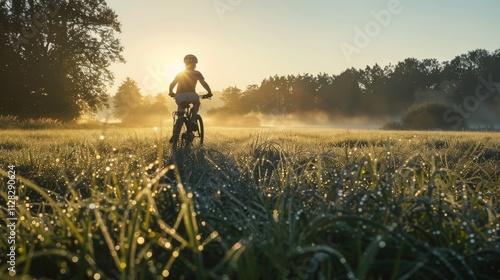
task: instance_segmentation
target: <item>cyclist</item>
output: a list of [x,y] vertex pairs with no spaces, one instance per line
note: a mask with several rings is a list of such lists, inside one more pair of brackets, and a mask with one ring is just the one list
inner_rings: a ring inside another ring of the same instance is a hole
[[[174,97],[178,106],[177,113],[178,115],[182,115],[185,109],[181,107],[181,103],[186,102],[193,104],[191,111],[193,116],[196,116],[200,107],[200,100],[198,95],[195,91],[198,80],[208,93],[204,96],[209,97],[213,96],[209,85],[205,81],[204,77],[199,71],[195,70],[198,61],[197,57],[191,54],[189,54],[184,57],[184,61],[186,69],[178,73],[170,85],[169,90],[169,96]],[[191,127],[196,127],[196,118],[192,118],[193,123]],[[173,92],[174,88],[177,85],[176,93]]]

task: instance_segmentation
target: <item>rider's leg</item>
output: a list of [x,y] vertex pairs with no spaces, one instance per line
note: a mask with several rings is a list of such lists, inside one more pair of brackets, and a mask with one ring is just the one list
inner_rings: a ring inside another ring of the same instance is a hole
[[201,104],[200,103],[199,97],[197,95],[197,99],[192,102],[193,106],[191,109],[191,126],[194,132],[198,130],[197,119],[196,117],[199,110]]
[[199,97],[194,101],[192,102],[193,106],[191,110],[192,116],[196,116],[199,110],[201,103],[199,99]]
[[184,110],[185,110],[180,104],[182,103],[180,102],[184,102],[181,99],[177,98],[175,99],[178,106],[177,108],[177,112],[176,112],[179,117],[183,115],[184,114]]
[[[200,99],[197,93],[195,92],[188,92],[184,93],[180,93],[176,95],[176,100],[177,104],[181,104],[183,102],[188,102],[194,105],[191,109],[191,116],[194,118],[191,118],[190,132],[192,131],[196,131],[197,129],[196,119],[195,117],[197,114],[199,110],[200,106]],[[185,110],[180,106],[178,106],[178,112],[181,111],[183,112]]]

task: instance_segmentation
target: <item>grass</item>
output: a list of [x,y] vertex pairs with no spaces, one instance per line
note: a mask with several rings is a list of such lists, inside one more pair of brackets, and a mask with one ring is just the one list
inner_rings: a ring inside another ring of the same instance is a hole
[[[500,272],[499,206],[497,202],[500,197],[500,141],[495,133],[400,132],[388,131],[352,131],[317,129],[208,129],[205,147],[173,152],[168,145],[166,131],[150,129],[111,129],[104,130],[3,130],[0,139],[0,160],[4,171],[9,164],[16,165],[17,187],[16,276],[28,275],[41,279],[159,279],[167,277],[174,279],[443,279],[496,279]],[[1,254],[0,277],[8,274],[6,256]],[[2,170],[2,190],[7,186],[6,173]],[[0,200],[3,209],[8,197],[2,192]],[[7,228],[0,227],[1,235],[7,235]],[[0,247],[7,247],[6,240],[1,239]],[[1,211],[1,220],[6,221],[5,211]]]
[[102,127],[103,123],[97,120],[90,120],[82,122],[74,122],[64,123],[58,120],[49,118],[33,119],[27,119],[21,120],[15,116],[7,115],[0,115],[0,129],[12,129],[35,130],[64,129],[98,129]]

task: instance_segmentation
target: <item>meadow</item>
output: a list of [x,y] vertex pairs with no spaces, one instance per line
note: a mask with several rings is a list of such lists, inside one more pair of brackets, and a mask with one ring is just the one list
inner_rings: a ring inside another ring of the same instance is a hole
[[[370,131],[321,129],[253,128],[207,128],[205,146],[173,151],[165,140],[170,136],[170,130],[153,128],[109,128],[83,129],[2,130],[0,136],[1,236],[0,279],[12,274],[14,279],[79,279],[296,279],[497,279],[500,274],[500,206],[500,139],[496,133],[450,132]],[[9,271],[8,256],[4,253],[11,245],[5,237],[12,233],[6,228],[9,166],[15,171],[16,190],[15,274]]]

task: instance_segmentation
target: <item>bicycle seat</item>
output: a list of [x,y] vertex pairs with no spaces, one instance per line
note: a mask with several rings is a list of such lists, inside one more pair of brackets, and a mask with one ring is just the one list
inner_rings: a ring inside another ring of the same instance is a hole
[[191,103],[189,102],[181,102],[179,105],[183,108],[189,108]]

